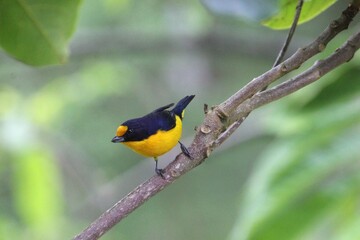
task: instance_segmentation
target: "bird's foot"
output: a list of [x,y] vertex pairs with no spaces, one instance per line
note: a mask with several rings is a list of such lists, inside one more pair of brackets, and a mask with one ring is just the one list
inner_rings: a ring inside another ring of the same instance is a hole
[[190,154],[188,150],[185,146],[186,145],[182,144],[179,140],[180,147],[183,154],[190,159],[193,160],[193,158]]
[[160,176],[164,179],[165,179],[164,174],[165,174],[165,170],[163,169],[156,168],[155,170],[156,174]]

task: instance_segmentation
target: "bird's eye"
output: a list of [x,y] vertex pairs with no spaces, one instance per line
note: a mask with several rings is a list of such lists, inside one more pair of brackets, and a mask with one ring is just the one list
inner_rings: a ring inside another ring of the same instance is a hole
[[130,133],[133,133],[133,130],[132,129],[128,129],[129,134]]

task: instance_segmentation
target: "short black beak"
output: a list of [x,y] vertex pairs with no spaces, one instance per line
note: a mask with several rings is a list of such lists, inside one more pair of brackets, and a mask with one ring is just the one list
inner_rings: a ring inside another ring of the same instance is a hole
[[116,136],[111,140],[113,143],[124,142],[125,139],[123,137]]

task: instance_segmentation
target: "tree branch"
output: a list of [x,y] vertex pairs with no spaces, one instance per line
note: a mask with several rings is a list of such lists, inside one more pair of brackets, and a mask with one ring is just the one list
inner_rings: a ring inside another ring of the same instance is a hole
[[73,239],[80,240],[98,239],[100,237],[116,224],[141,205],[147,200],[193,168],[200,164],[210,155],[212,151],[228,138],[237,128],[251,111],[258,107],[287,95],[309,84],[340,65],[350,60],[355,52],[360,46],[360,33],[356,34],[334,53],[326,59],[317,62],[309,69],[296,77],[265,91],[257,93],[260,90],[282,76],[297,68],[311,57],[323,50],[330,40],[347,27],[359,10],[359,0],[352,2],[358,5],[350,5],[342,14],[339,19],[333,21],[317,39],[304,48],[300,49],[283,63],[260,76],[254,79],[244,87],[220,105],[211,109],[206,113],[204,121],[197,130],[194,140],[188,149],[191,155],[194,159],[190,160],[180,153],[174,161],[169,164],[165,169],[164,179],[158,176],[154,176],[137,187],[103,214],[81,233]]
[[220,105],[221,111],[228,115],[240,104],[247,99],[265,87],[286,74],[300,67],[305,62],[312,57],[324,50],[329,42],[339,33],[347,28],[359,10],[359,5],[355,5],[355,0],[354,3],[349,5],[346,10],[344,10],[339,18],[331,22],[329,26],[312,42],[308,45],[299,49],[290,57],[287,60],[254,79]]
[[236,109],[235,114],[238,118],[241,118],[249,112],[261,106],[286,96],[312,83],[320,78],[337,67],[349,61],[353,58],[354,54],[360,47],[360,31],[349,38],[345,43],[326,59],[318,61],[311,67],[307,70],[293,78],[282,83],[274,87],[263,92],[260,92],[256,94],[251,98],[240,104],[238,108]]

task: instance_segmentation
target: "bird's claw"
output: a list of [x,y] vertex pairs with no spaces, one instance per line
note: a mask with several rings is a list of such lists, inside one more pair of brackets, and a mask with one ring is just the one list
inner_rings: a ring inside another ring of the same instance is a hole
[[156,174],[163,178],[164,179],[165,179],[164,174],[165,174],[165,170],[163,169],[156,168],[155,170]]
[[183,154],[190,159],[193,160],[193,158],[190,154],[188,150],[185,146],[186,145],[183,145],[179,140],[180,147]]

